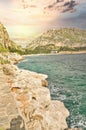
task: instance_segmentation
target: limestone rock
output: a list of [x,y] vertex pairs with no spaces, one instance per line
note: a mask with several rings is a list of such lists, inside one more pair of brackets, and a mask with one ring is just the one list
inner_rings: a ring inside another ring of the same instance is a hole
[[17,67],[13,65],[8,64],[4,64],[6,65],[3,65],[3,70],[6,75],[10,75],[13,76],[17,73],[14,73],[17,71]]
[[7,32],[5,26],[4,28],[3,24],[0,23],[0,43],[4,46],[2,47],[8,48],[10,45],[10,41],[9,36]]
[[[58,101],[52,101],[50,95],[49,89],[47,87],[43,87],[48,85],[46,80],[45,79],[49,76],[41,74],[37,74],[36,72],[26,71],[28,70],[22,70],[18,69],[15,65],[10,65],[10,64],[8,65],[4,65],[3,67],[4,73],[8,75],[8,83],[11,89],[13,95],[19,112],[25,123],[26,129],[27,130],[63,130],[66,128],[67,128],[66,118],[67,118],[69,114],[68,110],[67,110],[62,102]],[[11,110],[10,114],[9,111],[8,112],[10,115],[12,112]],[[15,111],[14,112],[15,114]]]
[[0,129],[2,126],[3,130],[7,130],[7,128],[10,128],[10,124],[11,120],[15,118],[19,115],[18,110],[16,104],[16,103],[12,94],[9,86],[7,82],[7,78],[6,75],[3,74],[3,70],[2,72],[0,68]]
[[48,86],[48,82],[46,80],[42,80],[42,86],[47,87]]
[[11,64],[15,64],[19,62],[19,61],[23,59],[23,56],[20,55],[15,53],[8,53],[10,52],[7,53],[3,52],[5,53],[0,53],[0,61],[2,61],[2,64],[9,64],[7,63]]

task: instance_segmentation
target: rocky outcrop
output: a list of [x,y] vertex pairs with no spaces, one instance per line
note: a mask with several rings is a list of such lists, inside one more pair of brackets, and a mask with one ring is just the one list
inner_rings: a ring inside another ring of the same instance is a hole
[[8,33],[6,29],[3,25],[4,24],[0,23],[0,44],[4,45],[2,46],[6,48],[10,47],[10,41]]
[[19,116],[18,110],[16,104],[14,100],[14,98],[11,92],[11,90],[7,82],[7,77],[3,72],[1,66],[0,67],[0,129],[2,126],[3,130],[5,130],[10,127],[10,122],[11,124],[12,119],[17,118],[18,114]]
[[10,39],[8,33],[6,29],[3,25],[4,24],[0,23],[0,53],[7,52],[13,52],[14,53],[15,52],[19,54],[25,54],[25,50],[20,46],[18,45]]
[[[8,64],[7,64],[3,66],[3,71],[7,77],[7,80],[9,88],[13,97],[13,102],[15,102],[16,106],[19,116],[18,116],[14,119],[18,120],[19,119],[21,125],[21,122],[24,122],[23,125],[23,130],[24,130],[24,128],[27,130],[63,130],[66,128],[67,128],[66,118],[68,117],[69,113],[62,102],[53,100],[53,102],[51,99],[49,89],[45,86],[47,86],[47,80],[46,82],[47,75],[39,74],[30,71],[18,69],[16,66]],[[12,120],[11,123],[12,125]],[[19,118],[20,116],[21,118]],[[16,130],[18,130],[17,128]],[[10,104],[10,101],[9,102]],[[21,120],[22,118],[22,121]],[[25,124],[25,127],[24,126]]]
[[14,64],[18,63],[18,62],[24,58],[24,57],[16,53],[11,53],[7,52],[9,53],[0,53],[0,63],[3,64],[9,63]]

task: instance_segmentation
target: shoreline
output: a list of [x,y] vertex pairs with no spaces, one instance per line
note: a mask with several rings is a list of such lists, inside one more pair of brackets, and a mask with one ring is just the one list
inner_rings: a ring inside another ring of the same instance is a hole
[[[0,120],[3,120],[1,119],[5,120],[2,122],[0,121],[0,126],[5,130],[11,127],[10,124],[14,119],[18,120],[22,119],[25,127],[25,130],[43,130],[41,129],[48,130],[57,130],[58,127],[58,130],[62,129],[63,130],[67,128],[68,128],[67,121],[66,123],[66,119],[69,115],[69,112],[67,108],[64,105],[64,103],[57,100],[51,100],[50,91],[48,87],[48,83],[46,79],[49,77],[47,75],[34,72],[31,71],[18,68],[16,65],[12,65],[15,63],[15,58],[12,57],[16,55],[14,55],[9,59],[11,60],[11,64],[6,64],[2,65],[2,69],[3,77],[6,77],[6,81],[4,81],[8,87],[9,88],[5,90],[4,94],[5,96],[0,98],[2,101],[5,100],[4,98],[8,99],[8,92],[9,90],[9,95],[11,95],[12,99],[8,100],[8,104],[12,104],[11,105],[11,110],[9,106],[9,111],[7,118],[6,122],[5,119],[5,114],[1,115]],[[6,109],[7,109],[5,113],[8,112],[8,106],[5,106],[6,102],[3,102]],[[2,89],[3,85],[3,84],[0,78],[1,87],[0,88],[0,89],[4,90]],[[21,58],[22,58],[21,56],[17,62],[17,64],[19,60],[19,63]],[[17,130],[16,126],[13,124],[15,128]],[[15,108],[13,104],[15,104]],[[1,110],[0,112],[1,114]],[[5,121],[5,123],[3,122]],[[17,56],[16,57],[17,59]]]
[[[12,57],[11,61],[12,63],[10,64],[6,64],[2,65],[4,75],[6,76],[7,80],[7,82],[5,81],[8,85],[9,90],[13,99],[12,103],[15,103],[16,107],[13,108],[15,108],[15,111],[17,107],[16,115],[11,109],[14,119],[18,119],[19,115],[21,117],[25,124],[25,130],[42,130],[43,127],[44,129],[45,130],[58,130],[56,129],[60,130],[80,130],[75,128],[73,129],[71,128],[69,129],[67,124],[66,119],[69,115],[69,112],[67,108],[65,107],[63,102],[56,100],[51,100],[50,91],[48,87],[47,89],[48,84],[47,80],[46,80],[48,76],[47,75],[34,72],[28,70],[24,70],[19,68],[15,65],[12,64],[16,63],[12,61],[13,60],[15,61],[15,58]],[[10,121],[8,124],[12,121],[12,115],[8,115],[10,116],[8,117]],[[17,63],[20,62],[20,58],[22,61],[25,57],[23,55],[23,59],[21,56],[17,62]],[[2,126],[6,128],[6,129],[10,127],[9,125],[5,127],[5,125]],[[5,94],[7,94],[6,91]],[[15,56],[14,54],[13,56]],[[2,118],[1,116],[0,118]],[[1,85],[2,87],[2,84]],[[9,102],[10,104],[10,101]],[[4,115],[3,116],[4,118]]]
[[71,52],[69,51],[62,51],[58,53],[48,53],[44,54],[46,53],[35,54],[31,54],[23,55],[24,58],[30,56],[35,56],[48,55],[61,55],[64,54],[62,55],[72,54],[70,55],[75,54],[86,54],[86,51],[74,51],[76,52],[72,51]]
[[59,52],[59,54],[86,54],[86,51],[61,51],[63,52]]

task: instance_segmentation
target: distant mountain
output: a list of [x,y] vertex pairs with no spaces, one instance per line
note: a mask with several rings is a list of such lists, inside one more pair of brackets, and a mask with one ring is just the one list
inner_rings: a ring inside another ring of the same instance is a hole
[[63,51],[81,51],[86,50],[86,30],[82,30],[74,28],[61,28],[63,29],[54,30],[50,30],[44,33],[31,42],[27,47],[26,51],[29,53],[49,53],[53,51],[54,50],[58,52]]
[[17,46],[14,42],[10,40],[8,33],[6,29],[3,25],[4,24],[0,23],[0,52],[16,52],[22,54],[24,53],[23,48],[22,50],[21,46]]

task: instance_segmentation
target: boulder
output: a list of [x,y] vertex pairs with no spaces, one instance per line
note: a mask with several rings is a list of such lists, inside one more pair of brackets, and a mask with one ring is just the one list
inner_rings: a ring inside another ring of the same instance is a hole
[[26,129],[27,130],[63,130],[66,128],[67,128],[66,118],[70,115],[69,114],[68,110],[67,110],[62,102],[55,100],[52,101],[50,96],[50,92],[48,88],[46,87],[48,84],[46,80],[46,78],[49,76],[41,74],[37,74],[36,72],[27,71],[27,70],[18,69],[18,67],[14,65],[10,65],[10,64],[8,65],[4,65],[3,68],[4,73],[8,75],[9,79],[10,82],[8,82],[9,84],[13,95],[18,109],[20,115],[23,119],[25,123]]

